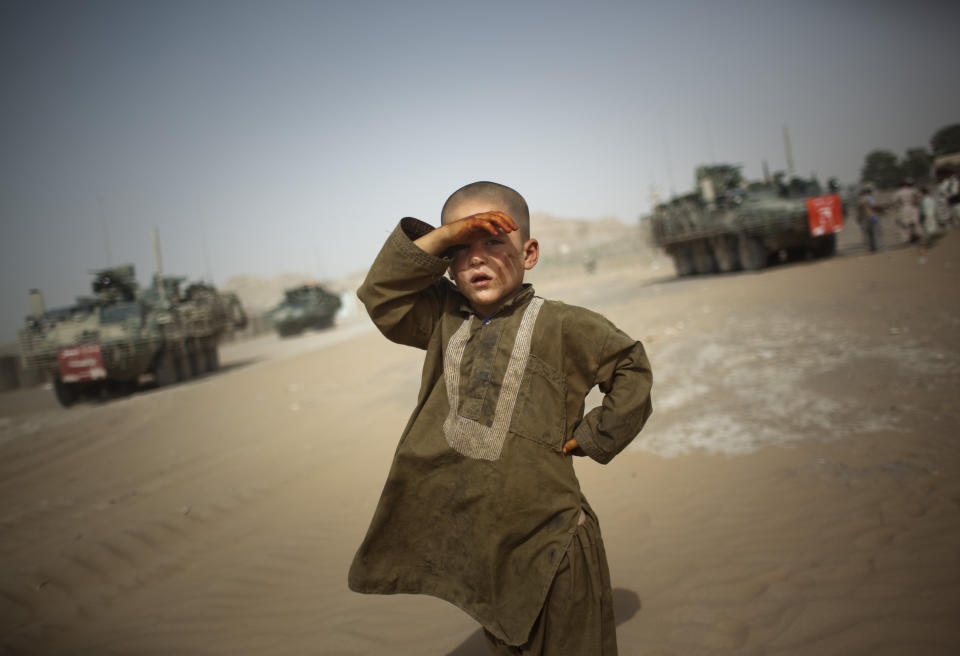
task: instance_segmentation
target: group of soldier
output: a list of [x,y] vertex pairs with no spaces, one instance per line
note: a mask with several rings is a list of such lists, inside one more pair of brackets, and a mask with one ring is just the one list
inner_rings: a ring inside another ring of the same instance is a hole
[[948,229],[960,226],[960,177],[954,170],[942,170],[937,172],[936,184],[931,188],[927,186],[917,186],[912,178],[904,178],[888,202],[881,202],[873,183],[865,183],[861,189],[857,204],[857,220],[863,233],[866,245],[871,252],[879,249],[881,219],[885,212],[891,211],[901,244],[918,244],[922,251],[926,250],[937,237]]

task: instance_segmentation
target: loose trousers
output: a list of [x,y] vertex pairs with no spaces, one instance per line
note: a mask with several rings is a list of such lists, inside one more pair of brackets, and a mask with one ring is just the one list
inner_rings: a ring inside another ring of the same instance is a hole
[[597,520],[587,512],[584,522],[580,524],[560,564],[540,614],[533,627],[528,642],[520,647],[507,645],[484,630],[488,652],[491,656],[617,656],[616,635],[609,570]]

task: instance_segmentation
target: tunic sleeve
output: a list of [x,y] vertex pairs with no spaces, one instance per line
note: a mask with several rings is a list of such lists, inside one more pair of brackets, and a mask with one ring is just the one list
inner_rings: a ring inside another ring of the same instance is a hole
[[421,249],[412,242],[433,229],[430,225],[410,217],[403,219],[390,235],[370,269],[357,294],[377,328],[389,339],[394,342],[426,349],[434,329],[438,322],[449,286],[441,279],[450,262],[448,258],[436,257]]
[[594,382],[604,394],[602,405],[588,412],[574,430],[573,436],[586,454],[599,463],[606,464],[635,438],[652,412],[651,396],[652,372],[643,345],[610,324],[597,360],[598,365]]

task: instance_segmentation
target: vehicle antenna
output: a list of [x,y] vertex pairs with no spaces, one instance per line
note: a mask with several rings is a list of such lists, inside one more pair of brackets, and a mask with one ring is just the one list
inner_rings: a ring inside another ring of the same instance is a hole
[[783,135],[786,158],[788,177],[793,177],[794,173],[794,165],[792,148],[788,125],[784,124],[783,127]]
[[201,240],[201,247],[205,270],[205,277],[210,284],[214,284],[210,262],[206,232],[205,227],[205,222],[202,216],[200,218]]
[[155,275],[162,276],[163,272],[162,257],[158,228],[154,227],[152,232],[153,238],[154,255],[155,263]]
[[105,262],[108,267],[112,265],[112,260],[109,236],[108,224],[104,208],[103,194],[98,194],[98,201],[100,212],[101,224],[103,235],[106,261]]
[[709,115],[705,115],[705,120],[706,134],[708,150],[709,161],[710,165],[715,164],[714,150],[713,143],[711,126],[710,122]]
[[667,135],[664,126],[663,116],[661,111],[661,135],[665,161],[667,170],[670,196],[675,196],[675,187],[674,183],[670,153]]

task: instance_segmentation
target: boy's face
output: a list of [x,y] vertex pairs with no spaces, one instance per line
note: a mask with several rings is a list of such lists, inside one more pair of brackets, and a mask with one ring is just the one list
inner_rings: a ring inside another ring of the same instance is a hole
[[[454,247],[452,254],[452,262],[449,268],[450,275],[471,306],[479,315],[490,316],[522,285],[525,270],[532,269],[537,261],[539,253],[538,241],[531,239],[523,241],[519,230],[506,234],[483,236],[468,244]],[[465,200],[455,207],[451,215],[459,219],[483,212],[505,209],[490,205],[489,201],[475,200]]]

